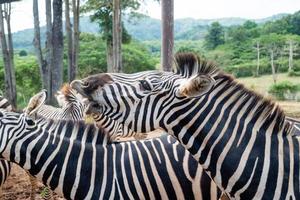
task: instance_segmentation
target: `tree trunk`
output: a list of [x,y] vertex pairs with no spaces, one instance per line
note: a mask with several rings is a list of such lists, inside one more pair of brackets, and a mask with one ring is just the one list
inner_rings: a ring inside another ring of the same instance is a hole
[[291,72],[293,69],[293,53],[294,49],[293,51],[293,45],[294,45],[292,40],[290,40],[289,43],[289,67],[288,72]]
[[8,46],[10,57],[11,62],[12,60],[12,64],[14,67],[14,54],[13,43],[11,29],[10,23],[11,15],[11,5],[12,4],[8,3],[6,4],[5,5],[5,13],[6,13],[5,17],[7,24],[7,30],[8,42]]
[[162,67],[164,71],[170,71],[172,70],[173,60],[173,56],[174,36],[174,0],[163,0],[161,1],[162,15],[162,48],[161,53],[162,53],[161,57],[161,61]]
[[72,73],[70,77],[70,81],[74,80],[76,77],[78,65],[79,46],[79,38],[80,34],[79,29],[79,15],[80,1],[78,0],[72,0],[73,16],[73,38],[72,57]]
[[16,109],[17,103],[17,99],[16,82],[15,71],[14,58],[14,54],[13,41],[12,36],[10,18],[11,20],[11,3],[7,3],[6,6],[6,11],[5,9],[6,15],[7,30],[8,42],[8,50],[10,62],[9,61],[10,65],[11,81],[12,100],[12,104],[15,109]]
[[121,72],[122,70],[122,57],[121,52],[122,34],[121,15],[120,0],[113,0],[113,71],[116,72]]
[[274,50],[271,50],[270,55],[271,53],[271,64],[272,70],[273,80],[275,84],[277,80],[277,78],[276,71],[274,63]]
[[73,65],[72,53],[73,51],[73,37],[72,39],[73,32],[71,27],[70,14],[70,5],[69,0],[65,0],[65,26],[67,42],[67,47],[68,65],[68,81],[71,82],[74,78],[74,73],[72,65]]
[[[1,47],[3,56],[3,60],[5,73],[5,90],[6,96],[9,100],[14,110],[16,107],[16,87],[14,67],[12,63],[11,57],[7,44],[5,33],[4,23],[3,12],[3,5],[0,5],[1,6],[0,13],[0,33]],[[7,24],[7,26],[10,26],[10,24]]]
[[48,103],[52,103],[54,93],[53,95],[52,90],[52,73],[53,59],[53,55],[52,36],[52,9],[51,0],[45,0],[46,14],[46,36],[45,55],[45,59],[48,66],[48,76],[47,74],[48,80],[48,92],[49,98],[47,99]]
[[42,79],[42,87],[46,89],[48,91],[50,90],[49,85],[49,73],[48,64],[46,60],[44,60],[42,51],[40,35],[39,13],[38,4],[38,0],[33,0],[33,7],[34,25],[34,38],[33,42],[35,49],[35,54],[36,54],[40,70],[40,72]]
[[[62,19],[62,0],[53,0],[53,20],[52,37],[53,53],[52,74],[52,87],[51,89],[53,94],[60,89],[60,88],[63,83],[63,40]],[[53,95],[52,96],[52,102],[55,102]]]
[[107,40],[106,44],[107,60],[107,72],[114,72],[113,67],[113,48],[112,41],[108,40]]
[[256,46],[257,52],[257,64],[256,73],[256,77],[260,76],[259,75],[260,63],[260,44],[261,43],[257,42],[257,48]]

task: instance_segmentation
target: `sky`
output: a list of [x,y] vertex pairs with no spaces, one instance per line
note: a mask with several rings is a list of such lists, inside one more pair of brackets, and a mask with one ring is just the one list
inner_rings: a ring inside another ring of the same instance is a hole
[[[250,19],[259,19],[281,13],[293,13],[300,10],[300,0],[205,0],[174,0],[174,19],[183,18],[211,19],[230,17],[238,17]],[[12,24],[11,22],[13,32],[33,27],[32,0],[23,0],[20,2],[14,3],[13,5]],[[160,18],[160,13],[161,11],[160,4],[153,0],[146,0],[144,5],[140,8],[139,12],[149,15],[154,18]],[[45,17],[44,0],[39,0],[40,5],[40,19],[41,25],[45,25]]]

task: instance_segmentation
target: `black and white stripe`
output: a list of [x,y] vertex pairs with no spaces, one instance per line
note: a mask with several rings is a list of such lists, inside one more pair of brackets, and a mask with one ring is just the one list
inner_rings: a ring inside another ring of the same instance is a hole
[[[5,160],[0,159],[0,186],[2,186],[3,185],[10,174],[11,170],[11,163]],[[8,111],[12,111],[12,107],[7,99],[1,96],[0,97],[0,109],[4,109]]]
[[[93,125],[87,125],[80,121],[57,121],[40,119],[36,122],[22,114],[0,112],[0,153],[6,159],[15,162],[48,185],[59,194],[68,199],[189,199],[218,199],[221,193],[215,186],[197,163],[183,147],[170,136],[166,136],[152,140],[116,143],[111,143],[109,137]],[[206,184],[202,191],[202,182]]]
[[[91,100],[100,104],[103,114],[129,126],[134,132],[145,132],[160,128],[175,136],[178,140],[204,168],[222,190],[226,192],[232,199],[300,199],[300,169],[299,165],[300,157],[300,138],[293,134],[291,125],[285,120],[285,116],[278,106],[251,91],[245,89],[243,85],[239,84],[230,76],[219,70],[212,64],[202,60],[194,55],[178,55],[177,60],[178,68],[177,73],[163,72],[158,72],[151,83],[151,77],[147,77],[149,86],[145,86],[138,81],[126,81],[127,74],[102,74],[96,75],[97,79],[89,77],[80,81],[73,81],[72,86]],[[101,81],[106,83],[98,86],[94,84]],[[88,85],[93,86],[93,90]]]

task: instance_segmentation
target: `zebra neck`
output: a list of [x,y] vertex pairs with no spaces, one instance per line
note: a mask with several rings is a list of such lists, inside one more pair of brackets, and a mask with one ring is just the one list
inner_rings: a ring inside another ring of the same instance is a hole
[[[266,117],[265,111],[260,104],[253,100],[251,96],[248,97],[248,101],[241,99],[234,89],[226,88],[222,91],[218,91],[220,95],[209,95],[200,101],[196,100],[190,102],[183,111],[181,115],[175,112],[170,115],[169,119],[173,119],[167,124],[167,131],[176,137],[203,167],[220,188],[227,192],[232,197],[238,199],[275,199],[283,197],[293,196],[300,199],[299,186],[300,179],[299,174],[299,140],[287,134],[285,129],[277,118],[277,113],[272,113]],[[174,120],[174,116],[177,116],[177,120]]]

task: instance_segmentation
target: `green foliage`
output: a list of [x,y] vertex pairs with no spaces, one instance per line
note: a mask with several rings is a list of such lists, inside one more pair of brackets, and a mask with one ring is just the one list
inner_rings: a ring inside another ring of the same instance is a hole
[[[112,38],[113,10],[113,1],[109,0],[89,0],[85,2],[85,3],[81,8],[82,12],[89,13],[93,13],[90,17],[91,21],[95,22],[99,25],[100,31],[101,34],[104,40],[108,42],[112,42]],[[122,12],[129,12],[135,10],[137,10],[140,6],[140,2],[137,0],[125,0],[121,1],[121,6]],[[123,21],[121,25],[122,27],[122,42],[125,43],[129,43],[131,39],[131,37],[127,31],[125,27]]]
[[[81,33],[80,38],[80,51],[78,63],[78,78],[82,78],[92,74],[103,72],[106,72],[106,45],[101,36],[92,34]],[[40,77],[40,73],[36,58],[34,55],[30,55],[22,57],[15,55],[16,82],[17,86],[18,104],[19,108],[25,107],[32,95],[36,93],[42,89]],[[129,44],[125,44],[123,47],[123,56],[124,72],[128,72],[128,73],[146,70],[153,70],[159,61],[159,59],[154,58],[147,47],[136,41]],[[4,94],[4,69],[2,59],[0,61],[0,94]],[[64,79],[67,80],[66,76],[67,74],[67,62],[66,64],[67,53],[65,47],[64,64]]]
[[159,60],[152,58],[147,49],[142,45],[138,43],[133,43],[129,45],[124,45],[122,51],[123,67],[123,71],[126,73],[132,73],[142,71],[151,70],[155,70],[155,67],[158,62],[159,64]]
[[[104,72],[106,72],[106,65],[107,67],[106,58],[106,45],[101,36],[97,35],[82,33],[80,36],[80,49],[78,71],[78,77],[85,77],[89,75]],[[159,61],[151,56],[149,49],[140,43],[135,41],[128,44],[123,45],[122,50],[123,67],[123,71],[128,73],[146,70],[153,70]],[[65,64],[65,75],[67,71],[67,66]]]
[[[32,95],[41,89],[41,84],[38,65],[34,56],[20,57],[15,55],[15,69],[16,75],[17,93],[18,105],[22,107],[24,107],[25,106]],[[1,58],[0,65],[0,81],[1,79],[0,84],[1,90],[4,94],[4,72],[2,59]]]
[[282,81],[284,82],[273,84],[269,89],[269,93],[276,97],[279,100],[283,100],[287,97],[284,96],[291,94],[295,96],[298,91],[300,91],[300,85],[294,84],[288,81]]
[[205,45],[207,49],[214,49],[218,46],[222,44],[224,44],[224,30],[222,26],[221,26],[219,22],[215,22],[213,23],[212,23],[208,31],[208,33],[205,37]]
[[289,72],[288,71],[288,76],[293,77],[300,77],[300,71],[296,71],[292,70]]
[[19,53],[19,55],[20,57],[25,56],[29,55],[28,54],[27,51],[23,50],[22,49]]

